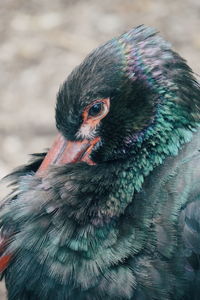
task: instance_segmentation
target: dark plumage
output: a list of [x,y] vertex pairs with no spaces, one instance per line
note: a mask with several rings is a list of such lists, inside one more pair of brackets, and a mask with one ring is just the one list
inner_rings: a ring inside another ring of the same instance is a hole
[[[29,299],[58,300],[132,299],[137,300],[199,300],[200,286],[200,190],[199,186],[200,174],[200,133],[199,129],[200,117],[200,87],[186,63],[178,54],[172,51],[169,45],[151,29],[144,26],[139,26],[93,51],[69,76],[60,89],[57,99],[56,112],[56,124],[60,134],[46,158],[42,154],[29,165],[11,174],[10,178],[15,186],[14,192],[6,198],[1,207],[1,249],[0,268],[5,278],[9,300]],[[77,149],[71,154],[71,147]]]

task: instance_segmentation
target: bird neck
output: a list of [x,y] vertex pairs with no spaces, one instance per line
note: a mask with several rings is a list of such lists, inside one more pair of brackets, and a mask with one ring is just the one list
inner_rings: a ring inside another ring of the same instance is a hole
[[141,189],[141,184],[146,176],[157,166],[163,163],[164,159],[169,156],[176,156],[183,145],[191,141],[193,135],[197,130],[200,125],[200,121],[198,121],[199,116],[195,119],[189,115],[185,108],[174,102],[169,102],[158,108],[154,120],[151,125],[133,137],[136,142],[134,144],[130,149],[130,153],[129,153],[132,163],[135,175],[135,190],[138,191]]

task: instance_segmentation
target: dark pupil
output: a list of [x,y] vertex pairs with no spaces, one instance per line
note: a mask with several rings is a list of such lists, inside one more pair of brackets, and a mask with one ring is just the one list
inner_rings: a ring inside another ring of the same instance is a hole
[[102,103],[97,103],[93,105],[89,110],[88,114],[91,116],[95,116],[99,114],[101,112],[102,108]]

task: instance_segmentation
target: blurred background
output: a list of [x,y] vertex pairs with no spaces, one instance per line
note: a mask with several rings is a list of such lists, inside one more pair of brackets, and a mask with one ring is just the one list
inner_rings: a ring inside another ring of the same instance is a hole
[[[0,131],[0,179],[18,165],[23,164],[28,160],[28,154],[41,151],[50,146],[56,133],[54,121],[54,111],[56,96],[59,86],[71,71],[91,50],[114,36],[118,35],[131,28],[140,24],[146,24],[154,27],[172,44],[174,49],[181,54],[196,73],[200,75],[200,0],[194,0],[86,0],[1,0],[0,5]],[[5,300],[5,294],[2,287],[0,291],[0,299]]]

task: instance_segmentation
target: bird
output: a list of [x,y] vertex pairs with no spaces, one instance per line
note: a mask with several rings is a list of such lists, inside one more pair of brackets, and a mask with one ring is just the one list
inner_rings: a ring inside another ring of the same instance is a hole
[[44,153],[35,154],[27,165],[20,167],[6,177],[14,190],[1,201],[0,214],[0,264],[1,278],[5,279],[8,300],[98,300],[109,299],[156,300],[198,300],[200,292],[200,104],[200,85],[194,73],[185,60],[171,48],[170,43],[166,42],[155,29],[144,25],[140,25],[112,39],[91,52],[80,65],[75,68],[60,87],[57,96],[55,120],[58,134],[50,150]]

